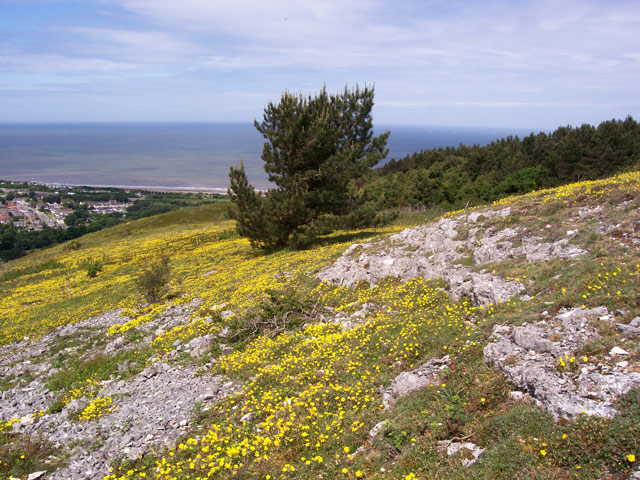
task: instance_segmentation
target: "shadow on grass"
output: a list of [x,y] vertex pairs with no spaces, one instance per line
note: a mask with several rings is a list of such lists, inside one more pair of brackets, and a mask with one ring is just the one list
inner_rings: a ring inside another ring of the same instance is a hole
[[339,243],[354,242],[358,240],[367,239],[378,236],[382,235],[382,233],[378,231],[374,230],[364,230],[366,231],[350,232],[346,232],[335,235],[320,237],[318,239],[312,246],[328,246]]
[[260,257],[265,257],[277,253],[281,253],[305,251],[320,247],[327,247],[336,244],[350,242],[355,242],[359,240],[369,239],[384,234],[375,230],[366,230],[368,231],[350,232],[346,232],[338,234],[332,234],[323,237],[319,237],[312,243],[304,248],[297,249],[293,247],[289,246],[276,247],[267,249],[263,248],[239,248],[232,252],[227,253],[227,255],[240,255],[244,257],[249,257],[253,258]]

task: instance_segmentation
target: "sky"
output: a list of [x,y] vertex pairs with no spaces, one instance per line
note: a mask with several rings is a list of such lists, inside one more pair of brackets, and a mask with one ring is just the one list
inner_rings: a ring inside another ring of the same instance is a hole
[[564,1],[296,0],[64,0],[0,0],[0,122],[250,122],[260,117],[268,101],[278,102],[282,91],[315,93],[325,85],[330,92],[358,85],[375,85],[374,124],[506,127],[551,129],[561,125],[597,124],[613,118],[640,117],[640,4],[635,1]]

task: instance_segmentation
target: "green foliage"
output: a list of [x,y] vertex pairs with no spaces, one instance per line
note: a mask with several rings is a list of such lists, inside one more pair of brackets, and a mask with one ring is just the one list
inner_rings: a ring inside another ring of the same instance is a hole
[[128,220],[138,219],[174,211],[181,208],[219,202],[225,200],[227,196],[216,194],[205,195],[199,194],[188,194],[175,192],[177,193],[164,193],[160,194],[152,193],[147,195],[146,198],[136,200],[131,206],[127,208],[126,216]]
[[[73,212],[65,217],[66,228],[56,228],[44,227],[39,231],[26,230],[10,224],[0,224],[0,260],[13,260],[23,256],[32,250],[44,248],[78,238],[88,233],[96,232],[119,224],[126,220],[137,219],[189,207],[226,201],[226,196],[218,194],[167,193],[159,194],[148,194],[146,198],[137,200],[127,210],[126,217],[121,213],[95,214],[90,212],[85,205],[80,205],[80,201],[104,201],[115,200],[121,202],[128,201],[130,193],[120,189],[106,188],[96,191],[91,187],[79,187],[76,191],[44,196],[43,201],[51,203],[63,203],[74,208]],[[25,189],[28,185],[0,182],[3,187],[16,189],[20,188]],[[68,248],[74,249],[76,243],[72,242]],[[15,193],[10,191],[10,197],[14,199]],[[44,185],[37,188],[48,191]],[[34,190],[29,190],[32,197]]]
[[102,271],[103,266],[101,262],[98,260],[90,260],[84,265],[84,269],[85,267],[87,273],[87,277],[92,278],[96,277],[99,272]]
[[553,448],[551,455],[558,464],[569,467],[576,465],[586,466],[591,463],[596,467],[605,468],[615,472],[625,472],[627,476],[634,465],[626,460],[626,455],[636,453],[640,446],[640,389],[636,388],[617,401],[618,414],[612,419],[608,419],[596,417],[584,417],[560,430],[556,431],[549,443]]
[[258,308],[241,318],[237,318],[235,322],[228,323],[232,329],[232,334],[230,338],[234,343],[245,342],[259,336],[271,337],[287,331],[297,330],[305,323],[316,320],[312,301],[310,297],[302,295],[292,287],[266,290],[267,295],[260,304]]
[[139,276],[136,280],[137,285],[141,293],[147,301],[151,303],[157,301],[167,292],[171,271],[169,263],[169,258],[164,257],[154,263]]
[[489,202],[508,195],[524,193],[541,188],[549,188],[577,181],[601,178],[640,166],[640,125],[629,116],[623,121],[613,120],[601,123],[597,128],[586,124],[578,128],[562,127],[550,134],[542,132],[521,138],[510,136],[481,147],[477,145],[441,148],[423,150],[398,160],[394,159],[371,173],[366,184],[362,188],[362,192],[377,200],[379,206],[387,208],[412,205],[437,206],[448,209]]
[[27,478],[27,476],[35,471],[45,471],[49,472],[54,471],[59,461],[57,457],[50,457],[53,455],[60,455],[60,451],[56,449],[47,441],[41,437],[0,431],[0,478]]
[[65,251],[75,251],[80,249],[82,244],[77,240],[72,240],[63,246],[62,250]]
[[277,105],[269,103],[265,109],[263,120],[254,124],[267,141],[264,145],[262,156],[269,179],[276,187],[261,195],[248,183],[243,164],[231,168],[229,194],[236,207],[230,211],[231,217],[237,220],[238,233],[249,239],[254,247],[270,249],[287,245],[302,249],[312,243],[316,237],[340,228],[375,224],[378,218],[374,209],[365,207],[366,198],[358,195],[352,183],[387,155],[386,144],[389,132],[374,138],[372,132],[373,89],[366,87],[362,90],[357,87],[353,92],[346,88],[343,93],[329,95],[324,87],[317,96],[304,97],[285,92]]
[[67,226],[78,226],[83,225],[91,221],[91,215],[88,211],[86,205],[79,205],[73,212],[65,217],[64,222]]
[[53,259],[51,259],[44,262],[31,266],[23,268],[16,269],[3,273],[0,277],[0,282],[2,282],[16,279],[26,275],[36,274],[44,271],[58,269],[63,268],[63,264]]
[[524,168],[509,174],[500,182],[495,189],[496,196],[511,195],[529,192],[535,190],[541,183],[541,179],[543,172],[542,166],[538,165],[539,166]]

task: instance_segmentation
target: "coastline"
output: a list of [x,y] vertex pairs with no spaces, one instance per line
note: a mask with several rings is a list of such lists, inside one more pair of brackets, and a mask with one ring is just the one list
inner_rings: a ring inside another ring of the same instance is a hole
[[12,178],[0,178],[0,181],[4,181],[20,183],[26,183],[32,185],[40,185],[52,188],[58,187],[65,188],[80,188],[84,187],[97,188],[111,188],[129,191],[143,191],[161,193],[170,193],[174,192],[185,193],[195,193],[222,194],[226,195],[228,188],[214,187],[180,187],[155,185],[157,186],[139,185],[98,184],[92,184],[84,183],[80,184],[68,183],[50,182],[18,179]]
[[227,194],[227,188],[188,187],[179,187],[157,186],[141,186],[119,185],[79,185],[59,184],[63,186],[80,187],[85,186],[95,188],[115,188],[127,191],[131,191],[135,190],[159,193],[192,193]]

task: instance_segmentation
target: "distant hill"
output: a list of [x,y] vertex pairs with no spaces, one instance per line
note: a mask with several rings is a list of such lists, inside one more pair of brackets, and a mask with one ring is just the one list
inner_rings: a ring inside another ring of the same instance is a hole
[[528,192],[536,189],[553,187],[572,182],[602,178],[623,171],[640,167],[640,126],[631,116],[623,120],[605,121],[597,127],[585,124],[580,127],[561,127],[550,134],[545,133],[531,134],[523,138],[509,136],[485,146],[466,146],[426,149],[398,160],[392,160],[383,166],[374,170],[361,186],[363,192],[382,207],[423,206],[436,206],[447,209],[489,202],[509,195]]

